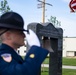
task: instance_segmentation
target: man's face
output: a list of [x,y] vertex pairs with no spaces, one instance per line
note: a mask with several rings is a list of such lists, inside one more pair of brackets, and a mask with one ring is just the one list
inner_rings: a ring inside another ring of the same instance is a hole
[[20,47],[21,46],[25,45],[24,40],[25,42],[25,33],[24,35],[23,31],[17,30],[12,30],[11,33],[11,38],[13,45]]

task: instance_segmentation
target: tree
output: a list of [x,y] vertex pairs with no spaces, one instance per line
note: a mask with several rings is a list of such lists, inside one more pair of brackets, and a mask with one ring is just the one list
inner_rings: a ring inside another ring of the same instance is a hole
[[55,27],[60,27],[61,26],[61,22],[56,19],[56,17],[51,16],[50,19],[47,20],[52,23]]
[[7,0],[4,0],[0,2],[0,13],[2,14],[6,12],[10,11],[10,8],[8,4]]

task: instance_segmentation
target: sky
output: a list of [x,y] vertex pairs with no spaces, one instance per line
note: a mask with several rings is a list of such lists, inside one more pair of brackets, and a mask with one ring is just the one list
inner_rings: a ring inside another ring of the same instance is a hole
[[[76,13],[72,13],[69,11],[71,11],[69,7],[69,4],[70,0],[45,0],[45,2],[54,5],[52,6],[46,5],[45,9],[46,7],[45,16],[45,22],[48,22],[48,19],[50,19],[50,16],[55,16],[57,20],[61,22],[61,26],[60,26],[63,30],[63,36],[74,37],[76,37]],[[30,23],[34,22],[38,22],[38,23],[42,22],[42,8],[38,8],[38,4],[39,4],[41,3],[36,0],[7,0],[8,4],[11,9],[12,10],[18,13],[23,17],[25,24],[25,29],[27,29],[27,25]],[[0,0],[1,1],[3,0]]]

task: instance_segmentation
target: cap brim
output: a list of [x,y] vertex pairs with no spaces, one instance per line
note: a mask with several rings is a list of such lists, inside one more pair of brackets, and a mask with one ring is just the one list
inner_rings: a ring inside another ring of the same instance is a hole
[[15,29],[28,32],[28,30],[18,27],[8,24],[0,24],[0,28],[12,29]]

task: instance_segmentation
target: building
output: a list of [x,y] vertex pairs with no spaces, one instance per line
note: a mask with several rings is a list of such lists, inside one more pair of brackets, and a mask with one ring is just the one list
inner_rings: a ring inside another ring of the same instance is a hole
[[76,37],[64,37],[63,40],[63,57],[72,57],[76,56]]

